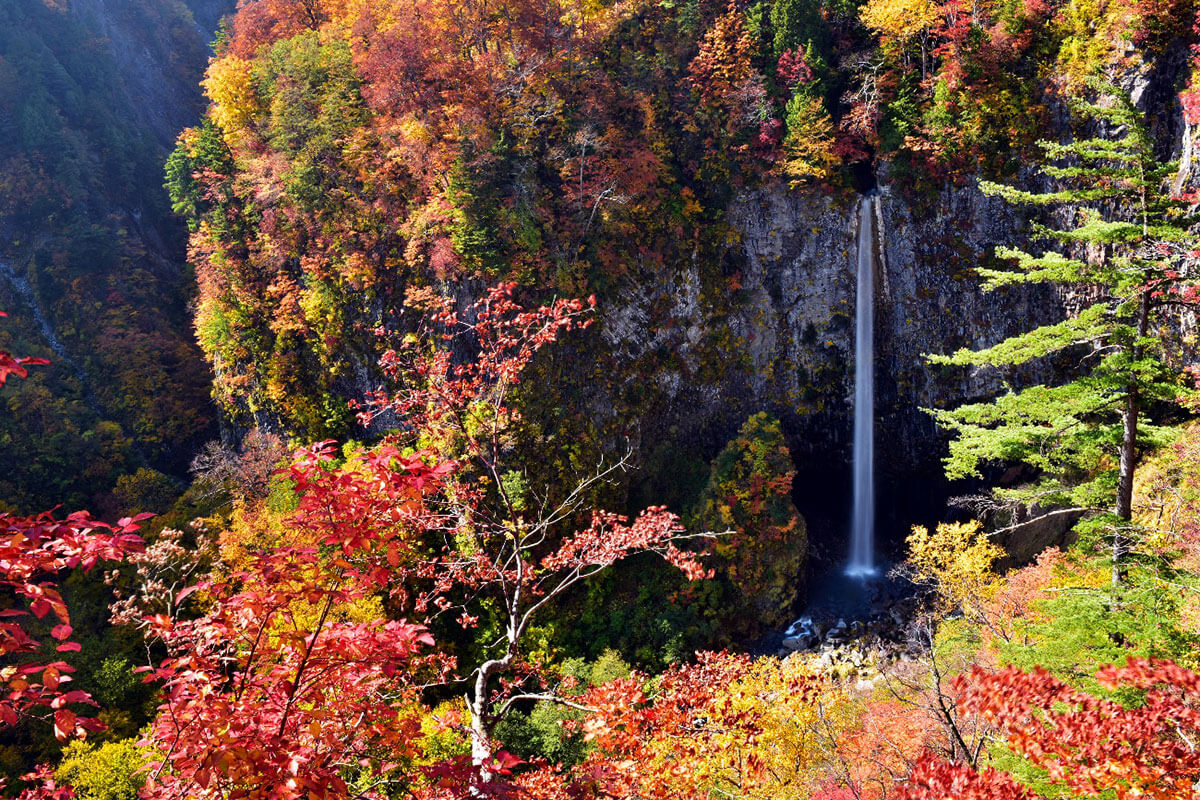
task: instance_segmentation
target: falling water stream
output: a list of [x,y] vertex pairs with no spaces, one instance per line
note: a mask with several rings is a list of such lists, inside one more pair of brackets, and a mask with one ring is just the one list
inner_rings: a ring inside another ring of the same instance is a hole
[[66,365],[76,376],[80,384],[84,401],[97,416],[104,417],[104,411],[90,390],[88,376],[78,362],[71,358],[56,334],[49,320],[41,307],[35,291],[26,278],[22,275],[10,264],[0,258],[0,276],[6,279],[18,297],[25,302],[49,348],[61,363]]
[[854,577],[866,577],[876,573],[874,549],[875,503],[874,474],[874,391],[873,355],[874,323],[873,293],[875,250],[874,217],[876,197],[866,196],[860,202],[858,213],[857,256],[857,282],[853,459],[853,502],[850,555],[845,574]]

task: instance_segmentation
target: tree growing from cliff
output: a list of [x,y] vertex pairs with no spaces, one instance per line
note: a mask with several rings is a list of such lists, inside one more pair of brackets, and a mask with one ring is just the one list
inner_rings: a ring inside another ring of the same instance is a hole
[[[1020,497],[1043,503],[1111,510],[1117,530],[1127,526],[1131,517],[1134,466],[1156,430],[1146,423],[1149,410],[1181,398],[1179,330],[1173,311],[1197,303],[1200,250],[1189,230],[1197,215],[1165,188],[1176,166],[1159,161],[1140,113],[1119,89],[1095,82],[1096,100],[1073,103],[1081,124],[1100,133],[1065,143],[1041,142],[1046,159],[1040,170],[1062,188],[1036,193],[985,181],[983,191],[1022,205],[1056,209],[1064,227],[1034,225],[1035,235],[1061,246],[1039,253],[1002,246],[996,254],[1013,265],[1007,268],[978,267],[987,292],[1023,284],[1045,284],[1082,298],[1082,307],[1062,322],[1036,328],[982,349],[929,357],[934,364],[1008,369],[1056,356],[1063,368],[1053,370],[1056,379],[1005,393],[992,401],[936,412],[937,420],[953,434],[945,471],[952,478],[980,475],[980,464],[1024,462],[1043,477]],[[1114,582],[1125,542],[1114,534]]]
[[750,639],[787,624],[798,593],[796,588],[803,580],[808,545],[806,527],[790,496],[795,470],[779,422],[764,412],[751,416],[713,462],[709,480],[693,511],[693,526],[700,529],[733,531],[729,535],[713,542],[711,548],[716,579],[705,587],[720,629],[732,638]]

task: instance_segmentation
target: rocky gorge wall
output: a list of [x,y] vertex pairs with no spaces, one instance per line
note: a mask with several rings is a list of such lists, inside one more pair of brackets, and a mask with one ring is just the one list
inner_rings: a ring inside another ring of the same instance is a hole
[[[767,187],[741,191],[728,184],[765,180],[759,171],[684,170],[657,189],[689,202],[632,208],[629,216],[592,209],[579,241],[550,225],[517,247],[473,256],[474,262],[422,260],[427,235],[463,257],[479,242],[503,239],[490,210],[507,202],[549,205],[563,185],[540,170],[537,152],[497,157],[495,172],[464,179],[475,194],[448,195],[442,207],[458,209],[434,230],[371,228],[374,272],[359,277],[324,240],[353,242],[360,232],[337,208],[291,202],[286,184],[259,152],[246,147],[223,169],[241,170],[255,189],[246,206],[256,211],[263,197],[269,214],[232,237],[249,255],[209,259],[214,279],[202,299],[199,327],[212,365],[230,444],[250,425],[270,427],[299,438],[380,434],[353,429],[344,402],[377,389],[382,378],[374,366],[384,346],[372,332],[388,319],[404,329],[399,300],[411,282],[455,293],[464,312],[483,291],[484,276],[522,280],[524,299],[535,303],[553,291],[600,294],[600,324],[541,357],[525,383],[534,427],[529,467],[552,486],[562,471],[629,448],[640,470],[612,492],[630,508],[660,502],[685,512],[703,488],[710,462],[747,417],[764,410],[781,419],[798,471],[796,498],[803,511],[834,547],[849,505],[855,243],[857,194],[849,189]],[[1019,243],[1028,226],[1014,209],[981,193],[969,173],[937,188],[878,163],[876,358],[879,518],[895,537],[914,522],[941,518],[948,489],[940,479],[944,440],[925,410],[994,395],[1008,377],[982,370],[969,373],[926,365],[925,354],[984,346],[1067,314],[1072,299],[1040,288],[1013,288],[985,296],[973,274],[998,245]],[[1181,140],[1176,108],[1163,106],[1176,92],[1186,59],[1161,59],[1126,88],[1154,109],[1152,128],[1165,142]],[[334,147],[325,164],[376,207],[389,208],[405,191],[362,185]],[[1047,135],[1068,133],[1067,102],[1046,97]],[[203,211],[195,187],[182,180],[177,189],[216,224],[237,208],[234,202]],[[262,109],[290,102],[276,97],[250,113],[263,132],[280,122]],[[223,298],[225,283],[260,281],[244,300]],[[181,152],[195,176],[204,162],[198,150]],[[365,118],[375,124],[392,112],[384,104]],[[200,251],[219,243],[202,233]],[[580,245],[592,231],[595,253]]]
[[[640,284],[602,311],[605,348],[632,365],[656,358],[661,365],[653,377],[658,395],[638,426],[639,450],[654,470],[654,451],[671,445],[700,454],[727,438],[748,415],[764,409],[781,418],[798,471],[796,496],[801,510],[834,547],[849,506],[853,379],[857,194],[831,194],[774,187],[739,196],[728,212],[735,236],[726,249],[721,279],[713,280],[696,260],[660,285]],[[876,442],[881,524],[902,532],[922,514],[941,514],[944,497],[939,461],[944,443],[926,409],[982,398],[1001,388],[1000,375],[986,371],[968,374],[926,366],[923,355],[990,344],[1032,326],[1062,319],[1064,306],[1052,289],[1026,288],[983,294],[971,266],[989,258],[994,245],[1014,241],[1024,223],[1002,200],[985,196],[973,185],[946,187],[935,196],[912,199],[883,172],[876,207]]]
[[[680,460],[654,455],[677,447],[699,459],[715,451],[747,416],[763,409],[781,418],[797,468],[796,501],[811,527],[814,544],[828,558],[841,559],[850,508],[857,202],[861,194],[789,189],[779,185],[741,194],[728,207],[727,219],[734,233],[723,252],[718,275],[698,256],[662,284],[644,283],[624,292],[604,313],[602,332],[606,349],[639,366],[621,380],[651,371],[657,393],[637,428],[639,447],[650,473]],[[924,355],[987,346],[1030,328],[1059,321],[1083,300],[1050,287],[1009,287],[990,293],[982,292],[973,267],[995,261],[994,247],[1027,240],[1027,212],[981,192],[973,178],[922,193],[885,163],[877,165],[875,326],[876,448],[879,536],[896,546],[914,523],[934,523],[946,514],[945,499],[971,487],[946,483],[940,466],[947,440],[926,410],[986,399],[1013,383],[1037,379],[1037,369],[1070,369],[1069,361],[1049,362],[1016,372],[979,368],[968,370],[926,364]],[[1181,162],[1172,190],[1194,190],[1200,182],[1192,129],[1183,118],[1177,94],[1186,63],[1182,55],[1163,59],[1126,76],[1124,86],[1144,112],[1164,158]],[[1060,109],[1058,122],[1065,136],[1068,116]],[[1028,169],[1019,179],[1037,181]],[[1191,316],[1180,323],[1195,329]]]

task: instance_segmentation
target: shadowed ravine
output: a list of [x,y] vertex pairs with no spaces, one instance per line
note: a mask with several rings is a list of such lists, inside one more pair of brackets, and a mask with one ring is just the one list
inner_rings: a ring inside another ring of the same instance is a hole
[[[0,274],[9,284],[15,293],[26,305],[48,347],[53,353],[58,364],[65,365],[74,374],[80,385],[80,393],[84,402],[91,411],[102,419],[111,419],[115,416],[108,412],[97,398],[91,387],[91,380],[85,369],[74,359],[70,356],[56,333],[52,324],[42,308],[35,291],[27,279],[22,275],[8,262],[0,258]],[[146,453],[136,439],[121,425],[123,432],[127,437],[138,463],[144,465],[149,463]]]

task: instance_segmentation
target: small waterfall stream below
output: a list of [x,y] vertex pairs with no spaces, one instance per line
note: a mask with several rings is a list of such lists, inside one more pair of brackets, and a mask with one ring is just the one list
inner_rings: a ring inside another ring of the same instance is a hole
[[850,553],[846,573],[850,577],[866,577],[876,574],[874,547],[875,509],[874,463],[874,313],[873,293],[875,252],[874,220],[876,201],[875,196],[866,196],[860,202],[858,212],[857,253],[857,280],[853,451],[853,507],[850,534]]
[[[69,368],[75,375],[79,383],[81,396],[87,407],[98,417],[115,421],[113,415],[108,413],[91,389],[89,376],[80,363],[71,357],[57,335],[49,319],[42,308],[37,294],[27,278],[23,275],[10,263],[0,259],[0,276],[9,283],[17,296],[25,302],[42,336],[58,362]],[[121,424],[122,432],[129,441],[133,455],[139,465],[144,466],[150,463],[146,453],[137,439]]]
[[11,286],[18,297],[25,302],[43,338],[57,359],[74,373],[79,382],[84,401],[97,416],[104,417],[104,411],[89,388],[88,376],[80,364],[69,356],[64,346],[58,338],[49,320],[42,309],[35,292],[28,280],[9,263],[0,258],[0,274]]

